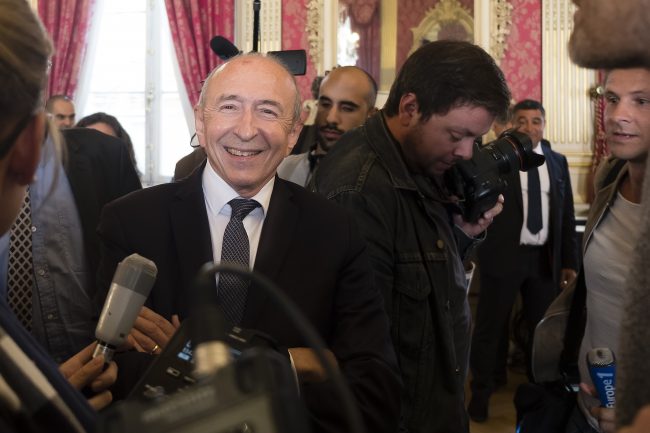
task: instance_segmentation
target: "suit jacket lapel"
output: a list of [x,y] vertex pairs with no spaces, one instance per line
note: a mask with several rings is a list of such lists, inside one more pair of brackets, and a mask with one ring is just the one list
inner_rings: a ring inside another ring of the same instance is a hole
[[549,180],[549,224],[552,224],[554,217],[554,210],[558,209],[555,202],[558,197],[558,185],[555,179],[561,178],[560,169],[557,165],[549,146],[542,144],[542,150],[546,160],[546,165],[548,170]]
[[[206,262],[213,262],[213,256],[210,231],[202,185],[202,175],[204,164],[202,168],[196,171],[182,183],[170,208],[170,222],[176,247],[180,276],[180,280],[184,287],[175,289],[176,303],[179,307],[179,314],[183,317],[187,317],[191,310],[191,292],[198,269]],[[216,301],[216,285],[213,280],[213,291]]]
[[[255,261],[254,270],[273,281],[277,281],[280,273],[287,270],[285,263],[287,254],[294,235],[294,228],[299,218],[300,210],[292,198],[292,194],[285,181],[276,176],[274,187],[269,206],[260,238],[257,255]],[[244,327],[255,327],[260,311],[268,300],[267,294],[253,284],[248,293],[246,308],[242,322]]]

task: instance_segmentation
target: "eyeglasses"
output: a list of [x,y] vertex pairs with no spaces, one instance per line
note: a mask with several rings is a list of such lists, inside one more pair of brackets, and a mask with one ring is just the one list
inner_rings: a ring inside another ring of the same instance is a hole
[[10,134],[10,135],[0,142],[0,159],[4,158],[4,157],[9,151],[13,145],[17,138],[27,125],[30,120],[34,114],[30,113],[20,120]]

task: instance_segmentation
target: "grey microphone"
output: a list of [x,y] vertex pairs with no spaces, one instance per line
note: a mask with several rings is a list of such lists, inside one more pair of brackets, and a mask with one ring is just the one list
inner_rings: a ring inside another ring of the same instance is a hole
[[105,362],[111,362],[115,349],[123,344],[131,330],[138,315],[151,290],[157,276],[157,268],[154,262],[137,254],[132,254],[119,263],[116,270],[94,334],[99,342],[93,353],[93,358],[100,355],[104,355]]

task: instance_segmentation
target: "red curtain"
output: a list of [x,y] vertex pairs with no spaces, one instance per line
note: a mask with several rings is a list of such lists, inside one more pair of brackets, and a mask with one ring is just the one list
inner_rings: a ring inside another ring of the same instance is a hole
[[380,81],[380,51],[381,37],[380,6],[378,0],[347,0],[352,31],[358,33],[360,38],[359,43],[357,66],[363,69],[371,75],[378,84]]
[[91,13],[95,0],[48,0],[38,2],[38,13],[53,41],[55,49],[48,84],[48,95],[62,94],[73,98],[77,87],[80,69],[85,52],[88,29]]
[[191,104],[195,105],[198,101],[202,83],[210,71],[220,63],[219,59],[212,51],[209,44],[211,39],[216,35],[220,35],[233,42],[234,1],[204,0],[164,0],[170,25],[171,33],[182,76]]

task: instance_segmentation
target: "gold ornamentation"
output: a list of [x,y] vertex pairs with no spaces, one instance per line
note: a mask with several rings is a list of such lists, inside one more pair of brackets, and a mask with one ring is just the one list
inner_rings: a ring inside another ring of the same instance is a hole
[[440,39],[451,39],[462,40],[473,42],[474,38],[473,33],[474,30],[473,17],[470,11],[461,5],[458,0],[441,0],[435,7],[428,10],[418,27],[410,29],[413,33],[413,45],[409,53],[409,55],[426,42],[434,41]]
[[306,5],[307,9],[307,16],[306,25],[308,52],[313,65],[317,66],[321,64],[323,45],[321,27],[322,29],[321,18],[321,11],[323,7],[322,0],[309,0]]
[[511,13],[513,8],[512,4],[507,0],[492,0],[493,2],[491,10],[492,12],[492,16],[490,20],[491,26],[490,49],[492,55],[498,64],[501,61],[507,48],[506,38],[509,34],[512,23]]

